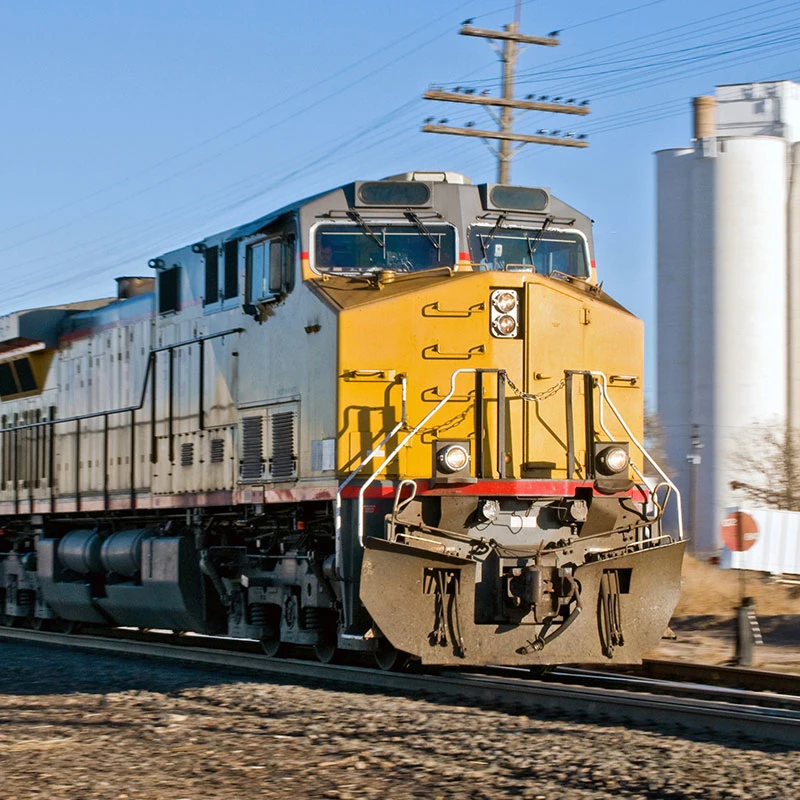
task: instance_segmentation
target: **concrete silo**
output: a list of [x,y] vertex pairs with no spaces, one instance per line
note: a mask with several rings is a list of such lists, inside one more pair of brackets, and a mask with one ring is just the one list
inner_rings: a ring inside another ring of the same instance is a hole
[[[798,244],[800,193],[792,185],[793,134],[800,129],[800,86],[789,82],[720,87],[716,98],[696,98],[694,147],[657,152],[658,411],[664,431],[667,456],[683,495],[685,519],[697,554],[713,554],[718,548],[718,529],[726,508],[739,502],[730,487],[731,480],[742,478],[734,459],[749,443],[754,426],[800,422],[800,288],[794,278],[800,271],[791,268],[792,241]],[[702,457],[702,464],[688,462],[697,454]]]

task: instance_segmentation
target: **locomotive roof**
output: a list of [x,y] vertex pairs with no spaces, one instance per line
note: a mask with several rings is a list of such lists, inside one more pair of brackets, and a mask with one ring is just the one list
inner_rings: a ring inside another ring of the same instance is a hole
[[[195,244],[218,244],[246,237],[260,232],[286,214],[298,211],[311,205],[324,197],[344,193],[346,198],[354,198],[357,185],[362,181],[352,181],[289,203],[256,219],[233,228],[211,234]],[[491,188],[493,184],[476,185],[468,178],[458,173],[446,171],[417,171],[387,177],[371,183],[404,181],[412,183],[421,182],[439,186],[447,186],[449,191],[461,192],[468,191],[474,193]],[[585,232],[591,243],[591,222],[588,217],[551,194],[549,190],[543,189],[549,197],[549,208],[547,213],[558,217],[571,218],[578,228]],[[152,260],[150,265],[159,268],[167,266],[166,259],[189,246],[185,245],[162,254],[161,258]],[[542,212],[542,220],[547,215]],[[160,259],[164,264],[156,264]],[[387,206],[384,211],[390,210]]]

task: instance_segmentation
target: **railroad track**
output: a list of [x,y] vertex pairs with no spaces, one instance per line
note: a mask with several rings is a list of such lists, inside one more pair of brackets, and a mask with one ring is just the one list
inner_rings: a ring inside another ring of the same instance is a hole
[[142,658],[154,658],[196,665],[349,687],[360,690],[400,692],[456,700],[459,704],[501,708],[518,712],[565,716],[583,721],[598,721],[666,731],[717,736],[755,743],[770,742],[800,748],[800,695],[754,691],[672,681],[589,670],[559,668],[546,680],[533,680],[521,671],[501,668],[484,671],[387,672],[360,666],[327,665],[293,658],[266,658],[254,643],[207,637],[184,637],[116,631],[109,635],[73,635],[18,629],[0,628],[0,640],[62,647]]

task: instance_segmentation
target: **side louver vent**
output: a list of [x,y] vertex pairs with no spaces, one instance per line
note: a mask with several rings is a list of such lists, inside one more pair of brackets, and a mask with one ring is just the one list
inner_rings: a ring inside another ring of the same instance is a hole
[[182,443],[180,451],[180,464],[184,467],[193,465],[194,461],[194,444],[190,442],[188,443]]
[[240,475],[242,481],[258,481],[262,479],[264,459],[263,448],[263,416],[244,417],[241,422],[242,444],[242,455],[240,463]]
[[275,413],[271,415],[271,434],[272,450],[270,464],[271,477],[275,480],[295,478],[296,472],[295,439],[295,415],[292,411],[288,412]]
[[221,438],[210,439],[210,463],[222,463],[224,460],[225,440]]

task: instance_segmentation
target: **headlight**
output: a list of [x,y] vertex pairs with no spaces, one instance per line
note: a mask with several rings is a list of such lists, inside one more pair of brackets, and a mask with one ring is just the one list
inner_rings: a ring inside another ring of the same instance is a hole
[[456,444],[445,446],[437,455],[439,468],[443,471],[453,473],[459,472],[465,468],[469,462],[469,455],[467,451],[463,446]]
[[518,300],[516,292],[508,291],[496,291],[492,297],[492,305],[500,312],[507,313],[513,310],[518,305]]
[[627,468],[629,463],[629,458],[627,453],[622,447],[611,447],[604,450],[598,454],[598,468],[603,472],[607,474],[616,474],[621,472]]
[[500,338],[514,338],[518,336],[519,330],[520,304],[519,292],[512,289],[495,289],[490,296],[490,331],[493,336]]
[[503,336],[511,336],[516,332],[517,326],[517,321],[510,315],[506,314],[496,318],[493,323],[496,331]]

